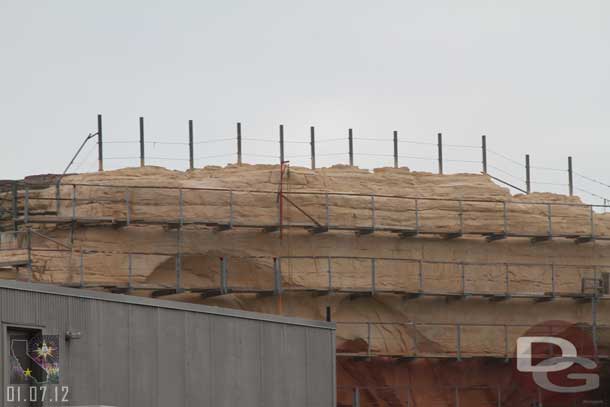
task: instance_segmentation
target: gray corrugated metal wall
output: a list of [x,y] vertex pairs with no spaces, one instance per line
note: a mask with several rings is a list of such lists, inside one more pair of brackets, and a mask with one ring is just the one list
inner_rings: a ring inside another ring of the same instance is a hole
[[[171,308],[152,304],[177,304],[152,300],[133,300],[141,303],[130,303],[129,297],[122,296],[119,303],[112,300],[119,297],[102,294],[87,298],[77,297],[74,290],[66,290],[70,297],[55,287],[55,293],[43,292],[43,286],[26,284],[18,290],[0,281],[0,316],[3,326],[3,342],[6,326],[23,325],[41,327],[45,334],[61,336],[60,384],[70,386],[70,405],[87,405],[98,404],[126,407],[208,406],[213,407],[255,406],[260,407],[283,406],[335,406],[335,341],[333,325],[315,322],[307,323],[257,314],[223,310],[184,304]],[[3,355],[1,379],[3,398],[8,381],[7,355]],[[63,340],[66,330],[80,330],[83,337],[68,342]],[[6,343],[0,343],[0,349],[6,352]],[[37,287],[38,293],[26,287]]]

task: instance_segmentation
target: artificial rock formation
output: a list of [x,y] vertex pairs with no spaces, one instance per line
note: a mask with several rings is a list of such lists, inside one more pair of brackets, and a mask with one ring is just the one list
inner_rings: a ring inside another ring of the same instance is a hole
[[[29,220],[48,216],[69,221],[52,224],[32,224],[42,236],[32,235],[32,279],[43,282],[97,287],[135,285],[134,295],[150,295],[156,290],[175,287],[178,256],[181,292],[166,296],[171,299],[323,320],[328,305],[338,325],[337,349],[341,354],[374,354],[380,357],[362,361],[341,358],[338,366],[339,402],[348,405],[354,386],[370,390],[364,397],[373,405],[404,405],[407,399],[415,405],[451,405],[455,386],[496,389],[507,380],[506,366],[478,359],[514,354],[514,340],[530,327],[552,319],[590,326],[595,305],[600,349],[608,348],[610,333],[601,326],[610,322],[606,301],[595,303],[576,294],[589,294],[583,281],[601,278],[610,268],[607,245],[602,239],[575,245],[576,237],[610,237],[610,215],[591,213],[588,207],[562,204],[581,204],[579,198],[552,194],[512,195],[483,174],[439,175],[384,168],[371,172],[343,165],[315,171],[292,167],[282,175],[278,165],[209,167],[183,173],[156,167],[134,168],[64,177],[59,188],[59,212],[56,186],[29,191]],[[3,260],[27,257],[23,237],[4,232],[2,246],[23,249],[0,253]],[[220,288],[221,257],[226,259],[228,287],[250,292],[202,297],[201,292]],[[464,365],[456,364],[456,324],[462,324],[459,349],[463,358],[471,357],[469,379],[463,381]],[[412,365],[396,366],[393,357],[412,354],[435,356]],[[273,258],[280,258],[282,296],[260,295],[276,288]],[[17,277],[11,268],[0,273],[0,278],[29,278],[29,269],[20,266]],[[519,236],[488,243],[484,235],[507,233]],[[398,232],[417,228],[427,234],[401,239]],[[551,292],[562,295],[551,301],[538,301],[533,295]],[[529,237],[551,233],[558,238],[535,243]],[[437,369],[443,369],[443,387],[430,391],[438,377]],[[327,224],[342,227],[323,233],[310,233]],[[3,192],[2,206],[8,214],[10,192]],[[472,406],[490,406],[471,394]],[[281,212],[282,232],[263,229],[278,224]],[[405,296],[422,290],[439,295]],[[288,198],[280,211],[279,190]],[[473,292],[491,296],[444,295]],[[19,208],[23,212],[24,192],[20,190]],[[222,230],[229,221],[241,227]],[[371,258],[376,258],[373,284]],[[533,294],[508,297],[507,293]],[[184,221],[178,238],[177,224]],[[5,217],[5,229],[10,229],[10,221]],[[70,223],[73,213],[80,222]],[[333,280],[329,283],[329,263]]]

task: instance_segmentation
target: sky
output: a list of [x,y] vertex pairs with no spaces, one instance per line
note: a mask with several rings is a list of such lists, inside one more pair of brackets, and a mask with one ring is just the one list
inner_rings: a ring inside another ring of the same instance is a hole
[[[427,1],[153,1],[34,1],[0,0],[0,179],[18,179],[30,174],[61,173],[87,134],[96,132],[96,114],[103,114],[105,169],[139,165],[138,118],[144,116],[147,164],[183,170],[188,167],[188,119],[194,121],[196,167],[235,162],[235,124],[241,121],[245,163],[278,162],[278,125],[285,125],[286,157],[293,165],[309,165],[309,127],[315,125],[317,166],[348,162],[347,128],[354,129],[355,164],[365,168],[392,166],[392,131],[398,130],[400,165],[423,171],[436,171],[437,133],[443,133],[445,172],[481,172],[481,135],[487,135],[489,173],[523,187],[525,154],[531,154],[533,190],[567,193],[567,156],[573,156],[577,192],[593,204],[610,195],[610,160],[610,3],[602,0],[472,1],[431,0]],[[86,145],[71,171],[96,171],[97,165],[95,138]]]

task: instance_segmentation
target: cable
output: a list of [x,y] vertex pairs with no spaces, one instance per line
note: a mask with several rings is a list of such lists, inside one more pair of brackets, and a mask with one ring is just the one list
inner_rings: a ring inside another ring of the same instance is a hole
[[261,154],[251,153],[244,153],[243,155],[247,157],[249,156],[254,157],[270,158],[279,159],[280,157],[278,156]]
[[503,158],[521,167],[524,167],[524,164],[513,159],[495,151],[490,149],[487,149],[487,151],[498,156]]
[[228,141],[234,141],[237,139],[233,138],[224,138],[222,139],[213,139],[195,142],[194,144],[196,145],[203,144],[214,143]]
[[254,138],[246,137],[248,138],[242,137],[242,140],[251,141],[265,142],[272,143],[279,143],[279,140],[268,139],[260,138]]
[[328,139],[316,140],[316,142],[321,143],[333,142],[342,141],[348,141],[348,138],[331,138],[333,139]]
[[216,158],[225,157],[229,157],[235,155],[232,153],[228,154],[221,154],[211,155],[199,157],[195,157],[196,160],[205,160],[209,158]]
[[443,144],[443,146],[454,148],[473,149],[481,149],[481,146],[466,145],[454,144]]
[[488,167],[493,169],[506,175],[522,182],[525,182],[525,180],[516,176],[515,176],[511,173],[502,169],[488,164]]
[[570,185],[568,184],[561,183],[547,182],[537,182],[531,181],[530,183],[533,185],[547,185],[560,186],[565,187]]
[[555,168],[547,167],[531,166],[532,169],[535,169],[547,171],[564,172],[568,172],[568,170]]
[[392,139],[378,138],[374,138],[358,137],[354,137],[353,140],[358,141],[356,140],[367,141],[376,141],[389,142],[393,141]]
[[174,142],[158,141],[153,140],[149,141],[145,141],[145,144],[151,144],[170,145],[188,145],[191,143],[179,142]]
[[291,141],[285,140],[284,143],[287,144],[310,144],[310,141]]
[[104,144],[139,144],[139,141],[120,140],[118,141],[108,141],[104,140],[103,143]]
[[173,161],[189,161],[189,159],[185,158],[181,158],[163,157],[157,157],[151,156],[153,157],[146,157],[146,159],[158,160]]
[[572,172],[576,175],[582,178],[592,182],[596,183],[605,187],[606,187],[610,188],[610,185],[607,184],[603,182],[586,176],[578,173],[576,172]]
[[319,154],[317,155],[321,157],[326,156],[336,156],[349,155],[349,153],[345,152],[341,153],[327,153]]
[[435,143],[425,142],[421,142],[410,140],[400,140],[399,138],[398,143],[412,144],[421,145],[426,145],[437,146],[437,144]]
[[481,161],[469,160],[451,159],[446,159],[443,161],[450,162],[455,162],[468,163],[481,164]]
[[609,199],[591,192],[580,188],[575,187],[574,189],[581,192],[588,194],[599,199],[606,200],[608,200]]
[[97,145],[96,144],[92,144],[90,148],[83,158],[75,168],[75,172],[76,170],[78,172],[83,165],[87,163],[89,158],[91,154],[97,147]]

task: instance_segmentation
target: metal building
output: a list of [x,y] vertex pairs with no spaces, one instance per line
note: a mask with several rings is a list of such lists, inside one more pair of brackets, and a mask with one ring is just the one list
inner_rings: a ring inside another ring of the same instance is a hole
[[255,406],[260,407],[285,406],[330,407],[335,405],[335,324],[319,321],[312,321],[192,304],[80,290],[48,285],[0,281],[0,318],[2,325],[0,340],[1,362],[0,377],[3,406],[35,406],[42,397],[49,406],[98,405],[128,407],[208,406],[213,407]]

